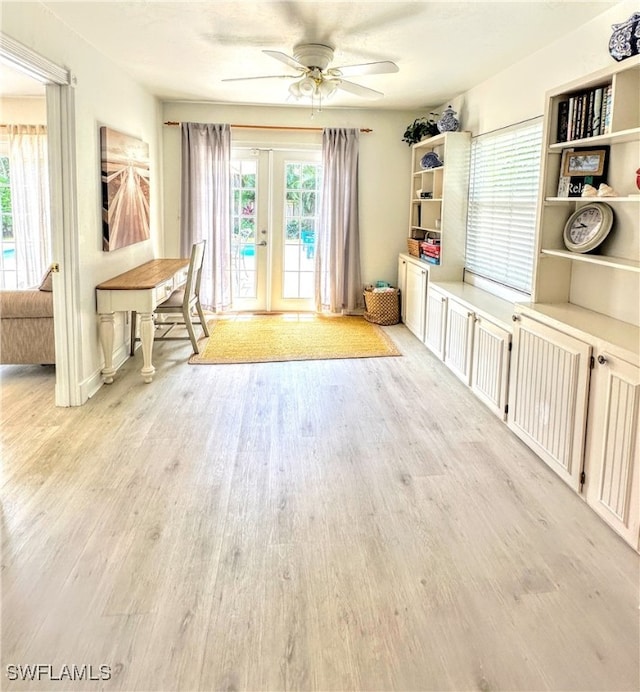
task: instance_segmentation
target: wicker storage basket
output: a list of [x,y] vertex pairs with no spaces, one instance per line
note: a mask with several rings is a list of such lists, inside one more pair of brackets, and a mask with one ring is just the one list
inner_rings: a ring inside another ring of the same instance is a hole
[[381,325],[391,325],[399,323],[400,319],[399,308],[399,295],[400,291],[397,288],[390,291],[376,292],[369,290],[364,290],[365,309],[364,318],[370,322]]
[[418,257],[420,256],[420,240],[412,238],[407,238],[408,251],[410,255]]

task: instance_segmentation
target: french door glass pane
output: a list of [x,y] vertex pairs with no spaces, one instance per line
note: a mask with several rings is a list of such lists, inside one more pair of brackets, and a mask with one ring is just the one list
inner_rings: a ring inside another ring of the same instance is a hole
[[283,265],[283,298],[312,298],[314,294],[315,241],[319,212],[322,165],[313,163],[287,162],[285,166],[285,209],[283,234],[284,238]]
[[257,219],[256,198],[257,176],[257,160],[233,160],[231,164],[232,168],[232,211],[231,274],[233,296],[237,298],[255,298],[257,294],[256,237]]
[[0,155],[0,211],[2,226],[2,234],[0,242],[0,289],[17,289],[16,252],[13,230],[12,208],[10,184],[10,176],[9,157]]

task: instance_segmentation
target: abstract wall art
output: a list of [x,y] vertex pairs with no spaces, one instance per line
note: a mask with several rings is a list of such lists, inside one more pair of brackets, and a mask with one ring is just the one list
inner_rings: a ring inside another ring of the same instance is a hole
[[141,140],[105,127],[100,127],[101,147],[102,219],[103,250],[108,252],[150,239],[149,168],[149,145]]

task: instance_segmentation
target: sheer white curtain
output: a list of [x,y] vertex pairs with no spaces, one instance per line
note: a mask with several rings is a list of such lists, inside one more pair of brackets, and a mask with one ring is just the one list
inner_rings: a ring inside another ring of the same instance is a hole
[[28,288],[38,285],[42,279],[51,258],[51,243],[49,181],[47,154],[47,131],[44,125],[8,125],[9,145],[10,177],[13,229],[16,251],[17,288]]
[[359,134],[358,129],[328,128],[323,131],[323,174],[322,197],[316,253],[316,308],[318,312],[325,311],[335,313],[352,312],[363,305],[360,263],[358,198],[358,168]]
[[231,137],[229,124],[182,123],[181,251],[183,257],[189,257],[193,243],[203,239],[207,241],[201,288],[201,304],[218,312],[229,307],[231,302],[230,279],[230,169]]

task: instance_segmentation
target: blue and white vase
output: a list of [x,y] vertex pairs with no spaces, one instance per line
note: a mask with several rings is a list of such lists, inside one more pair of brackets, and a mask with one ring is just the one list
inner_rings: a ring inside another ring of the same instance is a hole
[[437,127],[440,133],[457,131],[459,128],[459,122],[456,117],[456,112],[449,105],[442,113],[440,118],[437,122]]
[[621,23],[612,25],[613,32],[609,42],[609,51],[612,57],[617,61],[621,61],[640,53],[640,12],[636,12],[627,20]]

